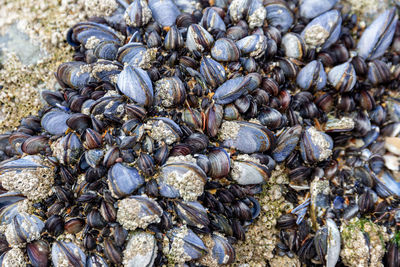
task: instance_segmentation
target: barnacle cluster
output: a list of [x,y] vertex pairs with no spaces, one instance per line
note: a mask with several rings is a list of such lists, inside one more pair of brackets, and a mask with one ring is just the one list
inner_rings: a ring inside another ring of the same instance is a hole
[[73,60],[59,65],[55,75],[60,87],[55,91],[43,91],[41,95],[47,105],[36,115],[25,117],[17,130],[0,135],[0,264],[43,266],[209,266],[246,264],[251,266],[280,265],[298,265],[399,266],[399,206],[400,102],[398,93],[400,69],[400,30],[396,6],[384,11],[367,27],[360,25],[356,15],[344,12],[337,0],[304,1],[262,0],[203,1],[167,0],[93,0],[85,2],[86,8],[93,6],[92,17],[71,27],[65,38],[74,49]]

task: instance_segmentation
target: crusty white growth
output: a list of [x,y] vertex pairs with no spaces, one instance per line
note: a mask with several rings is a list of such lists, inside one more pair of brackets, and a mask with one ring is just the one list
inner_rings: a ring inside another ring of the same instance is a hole
[[169,258],[171,258],[172,262],[178,265],[179,266],[183,265],[184,263],[191,260],[191,257],[184,251],[184,247],[185,241],[183,240],[184,238],[187,234],[188,233],[188,229],[186,225],[183,225],[183,226],[175,230],[174,229],[175,233],[173,240],[174,241],[170,244],[170,248],[168,254]]
[[100,42],[100,41],[96,36],[92,36],[88,38],[86,42],[85,47],[87,49],[94,49]]
[[239,154],[236,158],[237,161],[248,161],[253,162],[259,164],[260,164],[260,160],[247,154]]
[[149,69],[151,66],[151,64],[154,60],[156,56],[157,50],[156,48],[150,48],[144,51],[140,51],[129,63],[130,65],[144,69]]
[[354,119],[350,117],[346,117],[346,116],[339,119],[335,118],[333,119],[329,119],[327,124],[326,125],[325,129],[326,131],[331,130],[351,130],[354,128],[355,124]]
[[5,253],[2,264],[4,266],[21,267],[25,267],[26,265],[25,259],[23,251],[20,248],[14,247],[12,249]]
[[252,30],[254,28],[263,26],[264,21],[266,17],[266,9],[262,6],[257,9],[249,16],[247,20],[249,24],[249,26]]
[[[23,219],[20,224],[17,225],[13,223],[8,224],[6,229],[5,232],[5,236],[8,243],[13,247],[23,247],[26,245],[24,244],[19,236],[21,232],[25,233],[25,232],[29,234],[24,234],[26,238],[26,243],[28,243],[34,240],[36,240],[40,238],[41,228],[35,221],[34,219],[31,219],[29,214],[25,213],[24,215],[23,213]],[[19,229],[16,228],[18,227]]]
[[169,185],[178,190],[181,197],[186,201],[194,201],[202,194],[204,189],[204,184],[205,186],[203,179],[199,175],[189,169],[187,172],[182,175],[174,171],[168,174],[168,176],[165,182]]
[[85,12],[89,17],[96,16],[102,16],[100,17],[108,16],[112,15],[112,14],[118,7],[116,0],[86,0],[84,1],[85,7]]
[[157,253],[157,248],[156,241],[153,235],[149,233],[145,232],[134,232],[132,236],[129,240],[127,245],[123,253],[123,265],[126,267],[132,267],[151,266],[153,265],[155,257]]
[[141,0],[136,0],[140,2],[142,14],[141,15],[141,21],[136,21],[134,20],[132,21],[129,15],[130,11],[131,13],[132,6],[130,5],[126,10],[124,15],[125,21],[128,26],[139,27],[140,27],[148,23],[152,17],[152,13],[149,7],[148,6],[147,1]]
[[188,154],[190,155],[182,156],[184,155],[177,156],[173,156],[169,157],[165,164],[167,164],[179,162],[185,162],[192,163],[196,164],[197,161],[192,155]]
[[237,22],[243,18],[244,12],[249,6],[247,5],[250,4],[250,1],[240,0],[233,0],[229,6],[229,13],[231,18],[233,22]]
[[178,136],[176,136],[171,128],[162,121],[158,120],[154,121],[150,121],[145,125],[145,129],[149,129],[150,131],[150,137],[157,141],[164,141],[169,145],[173,144],[174,142],[178,141]]
[[330,149],[330,144],[322,132],[318,131],[315,127],[309,127],[307,130],[311,138],[312,143],[317,146],[319,147],[320,151],[319,158],[316,160],[321,161],[322,161],[330,157],[332,153],[331,147]]
[[157,202],[149,198],[148,198],[154,206],[154,209],[152,206],[151,210],[154,211],[152,214],[148,214],[142,207],[143,203],[133,198],[126,198],[119,201],[118,202],[117,221],[126,229],[130,230],[134,230],[137,228],[141,228],[145,229],[148,225],[152,223],[156,223],[160,222],[160,217],[162,213],[162,209]]
[[174,88],[173,89],[174,84],[169,77],[158,80],[155,85],[155,91],[156,97],[161,104],[165,107],[171,107],[174,103],[174,96],[172,92],[173,92]]
[[307,44],[311,46],[319,46],[325,43],[325,42],[328,38],[330,34],[325,28],[318,24],[314,25],[313,25],[307,29],[304,33],[304,39]]
[[45,198],[51,194],[51,188],[54,182],[54,172],[53,168],[47,166],[44,161],[38,163],[45,166],[32,169],[27,169],[19,171],[8,171],[0,175],[0,181],[3,187],[9,191],[15,191],[20,192],[30,200],[37,201]]
[[223,121],[223,122],[218,133],[219,139],[222,140],[236,139],[237,136],[241,127],[240,124],[234,121]]

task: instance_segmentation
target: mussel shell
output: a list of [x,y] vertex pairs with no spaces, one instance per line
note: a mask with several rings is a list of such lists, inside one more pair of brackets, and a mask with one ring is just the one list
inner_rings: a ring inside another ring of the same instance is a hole
[[[154,266],[154,262],[157,256],[157,252],[158,250],[157,246],[157,242],[153,234],[145,232],[139,231],[135,231],[131,236],[128,242],[124,251],[124,255],[123,262],[124,266],[139,267],[149,267]],[[140,244],[141,249],[139,251],[136,247]]]
[[310,126],[305,128],[302,138],[300,142],[300,149],[301,155],[304,161],[312,163],[313,162],[321,161],[325,160],[332,154],[333,142],[332,138],[328,135],[323,132],[317,131],[314,127],[310,127]]
[[255,162],[249,161],[234,161],[232,165],[231,176],[238,184],[242,185],[246,185],[263,184],[268,180],[269,176],[269,170],[263,165]]
[[358,51],[358,55],[366,59],[376,59],[382,56],[391,43],[394,35],[398,18],[396,8],[391,8],[393,9],[387,10],[378,16],[364,31],[358,43],[357,47]]
[[180,15],[180,11],[172,0],[148,0],[148,4],[152,12],[153,19],[159,24],[163,26],[171,26],[175,24],[176,18]]
[[54,266],[59,267],[63,266],[63,263],[66,263],[72,266],[83,267],[85,266],[86,262],[86,256],[82,250],[75,243],[62,241],[55,241],[52,246],[51,258]]
[[282,38],[281,44],[286,56],[292,58],[301,59],[306,56],[307,52],[307,46],[304,41],[303,37],[296,33],[295,33],[290,32],[285,34]]
[[208,157],[210,164],[210,169],[208,175],[211,177],[216,178],[220,178],[228,175],[230,170],[231,164],[230,156],[226,150],[222,148],[214,148],[209,151]]
[[144,184],[144,179],[134,167],[127,167],[120,163],[115,163],[109,170],[107,175],[110,186],[111,191],[118,197],[123,197],[130,194],[136,190]]
[[207,215],[207,210],[198,202],[186,202],[178,200],[175,203],[175,209],[178,216],[182,221],[186,222],[186,224],[199,228],[207,227],[208,226],[210,222]]
[[195,52],[202,52],[211,48],[213,43],[214,43],[214,39],[210,33],[201,26],[197,24],[193,24],[188,27],[186,39],[186,48],[190,50],[188,51]]
[[264,35],[254,34],[243,38],[236,42],[236,44],[239,49],[243,55],[247,55],[251,57],[259,58],[264,55],[265,52],[268,45],[267,40],[268,42],[268,38]]
[[319,46],[325,49],[329,47],[338,40],[340,35],[342,18],[340,12],[337,10],[332,10],[324,13],[313,19],[304,29],[301,34],[307,44],[313,46]]
[[53,111],[48,112],[42,117],[41,122],[41,124],[44,129],[48,132],[53,135],[60,135],[64,134],[67,130],[69,126],[65,123],[70,117],[71,115],[67,113],[60,111],[55,110]]
[[235,137],[223,140],[223,146],[236,149],[243,153],[251,154],[257,152],[264,152],[270,149],[275,147],[276,139],[274,134],[269,130],[267,128],[257,124],[243,121],[238,121],[236,122],[239,128],[237,133]]
[[309,19],[316,17],[321,14],[331,9],[338,1],[339,0],[304,0],[300,2],[300,6],[299,8],[301,17],[303,17]]
[[125,20],[127,25],[134,27],[141,27],[145,25],[150,21],[152,17],[152,13],[148,6],[147,1],[143,0],[135,0],[126,8],[125,15]]
[[[183,242],[183,252],[181,252],[187,255],[193,260],[197,259],[203,256],[207,251],[207,249],[204,244],[202,240],[189,228],[184,228],[180,227],[182,228],[175,228],[169,232],[167,234],[172,242],[179,242]],[[175,241],[175,239],[179,240]]]
[[228,240],[228,239],[220,235],[214,234],[211,236],[214,243],[214,245],[212,249],[212,257],[216,260],[218,264],[230,264],[234,262],[235,258],[235,251],[233,247]]
[[302,128],[300,125],[298,125],[285,129],[282,133],[280,133],[277,139],[277,143],[275,148],[272,152],[272,155],[274,159],[278,162],[282,162],[290,155],[297,145],[301,134]]
[[205,57],[203,57],[200,63],[200,72],[204,77],[209,85],[215,88],[216,87],[221,84],[226,80],[226,76],[224,67],[219,63],[211,58]]
[[269,25],[273,26],[279,29],[280,31],[285,32],[292,26],[294,20],[294,16],[292,12],[285,1],[279,0],[267,0],[263,3],[266,9],[267,13],[266,19],[267,19]]
[[356,83],[356,75],[355,70],[352,64],[348,62],[344,63],[336,66],[329,71],[328,75],[328,79],[329,81],[336,89],[337,90],[341,92],[350,92],[353,88]]
[[33,242],[28,244],[27,244],[26,248],[27,252],[27,254],[31,263],[34,267],[47,267],[49,262],[48,257],[50,253],[50,249],[48,243],[45,241],[41,240],[37,240]]
[[148,106],[152,105],[154,95],[153,93],[153,89],[151,81],[149,77],[145,71],[139,68],[132,67],[127,64],[122,72],[118,75],[118,79],[117,84],[119,89],[123,94],[127,96],[140,105]]
[[327,76],[325,72],[324,68],[321,62],[319,61],[314,60],[301,69],[297,76],[296,80],[298,87],[299,85],[302,89],[307,90],[314,88],[317,90],[320,90],[324,88],[326,84],[327,80]]

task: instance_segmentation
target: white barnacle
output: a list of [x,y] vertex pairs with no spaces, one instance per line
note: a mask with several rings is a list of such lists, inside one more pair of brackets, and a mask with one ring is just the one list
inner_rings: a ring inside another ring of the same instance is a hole
[[54,169],[44,160],[37,156],[28,156],[22,159],[33,162],[38,166],[34,168],[25,168],[11,169],[4,172],[0,175],[0,182],[4,188],[10,191],[15,191],[20,192],[30,200],[37,201],[45,198],[51,194],[51,188],[54,182]]
[[304,35],[304,39],[307,44],[311,46],[319,46],[325,43],[330,34],[324,27],[318,24],[315,24],[305,30]]
[[315,127],[309,127],[307,130],[311,138],[311,140],[316,147],[317,145],[320,151],[318,161],[322,161],[330,157],[332,154],[331,144],[330,143],[322,132],[318,131]]
[[222,140],[236,139],[237,136],[239,132],[241,126],[240,125],[238,122],[230,121],[223,121],[219,132],[218,133],[219,139]]
[[157,141],[165,141],[169,146],[178,140],[178,136],[174,134],[173,130],[161,120],[156,120],[158,121],[151,121],[149,122],[145,125],[145,129],[149,129],[150,131],[150,137]]
[[5,253],[5,256],[4,254],[2,265],[7,266],[19,267],[23,267],[27,265],[26,264],[25,257],[23,252],[20,248],[14,247],[12,249]]
[[[146,197],[151,203],[142,203],[139,199],[135,198],[126,198],[118,201],[118,205],[117,220],[123,227],[129,230],[134,230],[137,228],[141,228],[145,229],[148,225],[152,223],[156,223],[160,222],[160,217],[162,212],[162,208],[155,201],[151,199]],[[147,209],[145,211],[143,210],[143,206],[148,204],[153,206],[148,209],[152,212],[147,212]]]
[[165,182],[169,185],[178,190],[181,197],[186,201],[195,201],[203,193],[205,181],[196,173],[190,170],[189,170],[182,175],[174,171],[169,173],[167,178]]
[[123,265],[126,266],[133,267],[148,266],[152,266],[154,262],[155,258],[157,254],[157,244],[154,235],[146,232],[137,231],[133,233],[127,244],[127,245],[123,253]]

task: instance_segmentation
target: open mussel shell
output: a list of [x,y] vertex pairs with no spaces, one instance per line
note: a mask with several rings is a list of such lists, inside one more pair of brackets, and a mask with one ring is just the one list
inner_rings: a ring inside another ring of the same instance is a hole
[[128,26],[137,27],[141,27],[145,25],[150,21],[152,17],[152,13],[149,7],[148,6],[147,1],[143,0],[134,0],[126,9],[124,16],[125,17],[125,21]]
[[111,192],[118,197],[123,197],[132,193],[144,184],[144,178],[141,176],[136,168],[126,166],[120,163],[116,163],[109,169],[107,177]]
[[168,232],[167,235],[170,239],[170,243],[172,248],[179,245],[182,251],[176,251],[182,255],[175,255],[176,257],[180,257],[187,256],[184,258],[188,260],[186,261],[198,259],[207,253],[207,249],[204,244],[202,240],[189,228],[183,226],[181,227],[176,227]]
[[307,126],[304,131],[300,143],[300,150],[302,158],[305,162],[312,163],[322,161],[327,159],[331,156],[332,152],[333,145],[333,141],[331,137],[323,132],[317,130],[311,126]]
[[391,8],[393,9],[387,10],[378,16],[364,31],[358,43],[357,47],[358,51],[358,55],[366,59],[376,59],[382,56],[391,43],[394,35],[398,18],[396,8]]
[[301,133],[303,128],[299,125],[298,125],[291,127],[287,128],[282,132],[278,135],[277,142],[276,146],[272,152],[272,156],[276,162],[283,162],[292,152],[296,147],[300,138]]
[[[258,152],[264,152],[274,147],[276,142],[276,139],[274,134],[264,126],[258,124],[242,121],[233,121],[231,122],[224,122],[221,127],[220,137],[223,142],[223,147],[233,148],[243,153],[247,153],[248,154]],[[226,131],[230,134],[225,134],[225,130]]]
[[339,0],[304,0],[300,2],[300,7],[299,5],[300,13],[301,17],[308,19],[310,19],[314,18],[323,13],[331,9],[338,1]]
[[130,98],[134,101],[139,105],[148,106],[152,105],[153,101],[153,87],[150,79],[148,75],[144,70],[127,65],[122,72],[118,75],[118,79],[117,84],[118,88],[122,93]]
[[185,87],[181,80],[178,77],[175,76],[171,77],[166,77],[162,79],[157,81],[155,85],[155,94],[156,102],[161,104],[166,107],[178,106],[183,103],[186,98],[186,92]]
[[207,211],[198,201],[186,202],[178,200],[174,202],[175,204],[175,210],[179,218],[187,224],[198,228],[203,228],[208,226],[210,222],[207,213]]
[[72,242],[62,241],[55,241],[52,246],[51,257],[53,265],[56,267],[66,266],[64,264],[70,265],[71,266],[84,267],[86,263],[86,256],[79,246]]
[[301,34],[307,44],[314,47],[322,47],[322,49],[328,48],[337,41],[340,35],[342,18],[340,12],[337,10],[332,10],[324,13],[313,19],[304,29]]
[[[159,191],[162,196],[169,198],[174,198],[181,197],[185,200],[196,200],[203,192],[207,177],[203,170],[195,164],[191,163],[181,162],[175,162],[177,163],[172,163],[162,166],[160,175],[158,183],[160,187]],[[191,188],[191,190],[187,189]]]
[[327,76],[325,72],[324,68],[321,62],[316,60],[314,60],[309,63],[301,69],[297,76],[296,81],[298,86],[305,90],[307,90],[315,88],[316,90],[320,90],[324,88],[326,84],[327,80]]
[[11,223],[7,225],[7,228],[5,234],[8,244],[18,246],[37,239],[40,238],[40,234],[44,227],[44,224],[42,220],[36,216],[23,212],[15,214],[17,215],[12,219]]
[[263,3],[266,9],[267,13],[266,18],[268,22],[268,24],[277,28],[281,31],[284,32],[288,31],[288,30],[292,25],[294,21],[294,15],[288,6],[286,2],[287,1],[279,0],[265,0]]
[[42,240],[37,240],[28,244],[27,244],[26,248],[29,259],[31,263],[34,267],[47,267],[49,262],[48,258],[50,253],[50,248],[47,242]]
[[239,59],[240,55],[240,50],[232,40],[227,38],[219,38],[214,44],[214,45],[211,50],[211,54],[212,56],[215,60],[225,62],[236,61]]
[[[154,266],[154,262],[157,255],[158,248],[157,247],[157,242],[153,234],[141,231],[134,231],[131,235],[125,249],[123,253],[123,265],[133,267],[149,267]],[[137,248],[140,247],[140,249]]]
[[172,0],[148,0],[148,4],[151,10],[153,18],[157,23],[164,27],[165,26],[171,26],[175,24],[176,19],[180,14],[180,12],[178,8]]

